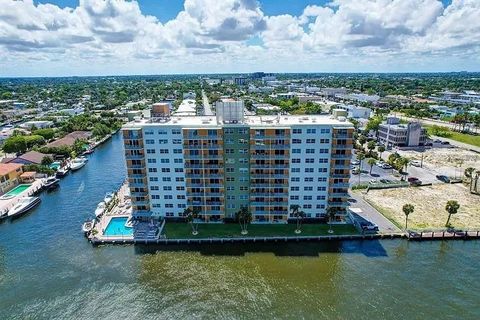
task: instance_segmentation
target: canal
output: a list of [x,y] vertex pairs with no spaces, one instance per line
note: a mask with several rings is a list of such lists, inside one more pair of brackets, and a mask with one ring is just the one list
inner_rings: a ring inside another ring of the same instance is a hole
[[17,220],[0,224],[0,319],[151,319],[226,318],[265,319],[269,318],[290,319],[478,319],[480,315],[480,293],[478,281],[480,277],[480,241],[426,242],[419,243],[399,240],[329,243],[237,245],[196,247],[191,250],[172,246],[165,250],[149,247],[117,246],[92,247],[85,239],[80,230],[81,224],[87,217],[91,217],[97,203],[102,200],[105,193],[118,187],[125,177],[120,134],[103,145],[91,156],[88,165],[62,180],[60,188],[55,192],[42,194],[42,204],[29,214]]

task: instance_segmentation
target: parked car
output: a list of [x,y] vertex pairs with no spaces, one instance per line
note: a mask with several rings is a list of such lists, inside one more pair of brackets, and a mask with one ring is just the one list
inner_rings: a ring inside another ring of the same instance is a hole
[[362,229],[362,230],[367,231],[377,231],[379,230],[377,225],[371,222],[367,221],[362,221],[361,223],[360,221],[360,225]]
[[445,183],[450,183],[450,178],[444,175],[437,175],[436,178],[441,181]]
[[352,160],[351,163],[351,165],[359,165],[360,163],[360,161],[358,160]]
[[371,179],[369,182],[370,184],[374,184],[379,182],[375,179]]
[[379,165],[380,168],[387,169],[392,169],[392,166],[387,163],[383,163]]
[[413,166],[418,167],[422,166],[421,165],[421,161],[417,160],[413,160],[409,163]]
[[413,186],[417,186],[421,185],[422,181],[415,177],[410,177],[406,180]]
[[448,145],[451,144],[447,141],[442,141],[441,144],[444,145]]
[[360,169],[358,167],[354,167],[352,170],[352,174],[356,175],[360,174]]

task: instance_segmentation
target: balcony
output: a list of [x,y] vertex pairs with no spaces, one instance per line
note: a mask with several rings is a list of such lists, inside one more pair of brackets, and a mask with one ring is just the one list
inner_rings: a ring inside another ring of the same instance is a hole
[[332,154],[331,157],[333,159],[350,159],[352,156],[350,154],[346,155],[348,154]]
[[129,174],[128,177],[131,178],[145,179],[146,178],[146,174]]
[[347,191],[343,192],[330,192],[327,194],[331,197],[349,197],[349,195]]
[[125,155],[125,159],[128,160],[142,160],[144,159],[144,155]]
[[143,145],[124,145],[125,150],[141,150],[143,149]]
[[337,207],[347,207],[349,205],[348,201],[328,201],[328,206]]
[[333,178],[350,178],[350,173],[347,173],[343,174],[331,174],[330,177]]
[[143,201],[138,201],[133,198],[132,199],[132,205],[137,206],[149,206],[150,204],[150,202],[145,200]]
[[353,148],[353,145],[351,144],[343,145],[345,144],[335,144],[337,145],[332,145],[332,150],[336,150],[334,149],[341,150],[349,150]]
[[148,192],[131,191],[131,195],[135,197],[144,197],[148,196]]
[[145,164],[135,165],[128,165],[127,163],[127,169],[145,169],[146,165],[145,167]]
[[340,182],[336,182],[338,183],[331,183],[330,186],[332,187],[343,188],[341,187],[347,188],[351,185],[348,183]]

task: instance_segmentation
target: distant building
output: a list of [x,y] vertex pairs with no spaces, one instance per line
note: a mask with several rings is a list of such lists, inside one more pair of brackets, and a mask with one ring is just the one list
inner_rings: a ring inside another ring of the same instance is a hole
[[247,82],[247,78],[245,77],[235,77],[234,80],[235,85],[245,85]]
[[322,88],[319,93],[327,98],[334,98],[336,95],[341,94],[345,94],[347,93],[347,89],[345,88]]
[[80,107],[77,107],[73,108],[67,108],[59,110],[60,113],[63,113],[68,115],[71,116],[79,115],[84,113],[85,109],[86,108]]
[[386,123],[380,124],[378,132],[380,142],[384,143],[386,146],[395,147],[414,147],[423,146],[425,143],[427,135],[427,130],[423,128],[420,123],[416,122],[411,122],[407,124],[400,124],[399,118],[393,117],[388,117]]
[[182,101],[183,102],[179,105],[178,109],[173,112],[173,115],[178,116],[195,116],[196,114],[196,101],[191,99],[186,99]]
[[19,109],[24,109],[26,107],[26,103],[20,102],[13,102],[13,104],[12,104],[14,108]]
[[0,163],[0,193],[3,194],[10,190],[18,184],[20,175],[23,173],[22,164],[12,163]]
[[191,99],[195,100],[196,98],[196,93],[192,91],[187,92],[183,93],[183,99]]
[[265,77],[265,73],[263,72],[255,72],[251,74],[251,78],[254,79],[260,79],[264,77]]
[[53,122],[51,121],[28,121],[18,125],[22,128],[29,129],[34,128],[34,127],[38,129],[49,128],[53,126]]
[[457,108],[452,108],[445,106],[438,105],[434,105],[430,107],[431,109],[436,111],[443,115],[443,116],[452,117],[458,114],[459,113],[459,109]]
[[211,79],[208,78],[204,79],[205,82],[210,85],[217,85],[221,83],[221,79]]
[[76,140],[87,140],[91,137],[92,133],[89,131],[75,131],[73,132],[68,134],[64,137],[55,141],[52,142],[46,145],[48,147],[72,146],[73,146]]
[[358,119],[359,118],[368,119],[370,118],[372,114],[372,110],[369,108],[352,105],[340,104],[339,104],[335,106],[335,108],[342,109],[347,111],[347,117],[350,118]]
[[256,110],[273,111],[279,111],[281,110],[280,107],[269,104],[262,103],[260,104],[253,104],[253,106]]
[[446,91],[442,92],[438,95],[432,96],[428,98],[436,101],[440,101],[452,103],[457,104],[480,104],[480,93],[472,90],[467,90],[463,92],[456,92]]
[[380,96],[376,95],[371,95],[360,93],[352,93],[350,94],[337,94],[336,93],[335,98],[340,99],[353,101],[362,102],[367,102],[376,103],[380,100]]

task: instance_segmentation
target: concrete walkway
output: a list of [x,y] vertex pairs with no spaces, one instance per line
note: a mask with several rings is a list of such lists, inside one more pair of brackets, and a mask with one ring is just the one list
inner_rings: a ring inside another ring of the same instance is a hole
[[352,197],[357,202],[351,202],[350,205],[352,207],[360,208],[363,212],[359,215],[366,220],[376,224],[378,227],[380,232],[393,232],[397,233],[402,231],[389,220],[367,202],[363,198],[363,193],[361,193],[366,191],[359,192],[350,192],[351,199]]

